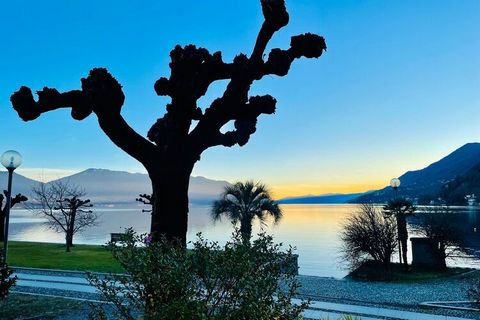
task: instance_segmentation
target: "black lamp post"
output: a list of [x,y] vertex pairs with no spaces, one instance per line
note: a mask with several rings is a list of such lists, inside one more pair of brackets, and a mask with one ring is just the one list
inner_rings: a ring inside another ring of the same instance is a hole
[[22,161],[22,157],[19,152],[12,150],[4,152],[0,159],[1,164],[8,170],[8,181],[7,196],[5,210],[5,224],[4,237],[3,260],[6,264],[7,258],[8,242],[9,220],[11,204],[11,195],[12,183],[13,171],[21,165]]
[[[398,178],[394,178],[390,180],[390,185],[393,189],[395,193],[395,199],[399,198],[398,197],[398,187],[399,187],[401,183],[399,179]],[[398,239],[399,251],[399,260],[400,264],[402,264],[402,260],[401,243],[400,239]],[[398,222],[397,223],[398,225]]]

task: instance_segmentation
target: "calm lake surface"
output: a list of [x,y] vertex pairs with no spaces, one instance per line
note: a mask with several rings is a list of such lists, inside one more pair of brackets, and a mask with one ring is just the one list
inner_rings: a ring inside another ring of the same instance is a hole
[[[346,218],[358,209],[356,205],[281,205],[285,215],[278,225],[269,225],[263,230],[273,235],[276,242],[281,242],[286,246],[290,245],[297,248],[296,252],[299,256],[300,274],[340,278],[346,275],[347,271],[339,258],[339,248],[341,244],[339,238],[339,232]],[[99,216],[99,224],[75,236],[74,243],[83,244],[105,244],[110,238],[110,233],[122,232],[126,227],[133,227],[138,233],[146,233],[149,229],[150,218],[149,213],[142,213],[140,207],[131,209],[97,209]],[[63,243],[64,239],[63,235],[48,229],[44,226],[44,219],[26,210],[12,210],[10,221],[10,240]],[[191,205],[189,217],[188,241],[195,240],[197,232],[201,232],[205,238],[223,244],[229,239],[233,229],[229,221],[224,221],[213,223],[209,215],[210,206],[199,206]],[[471,233],[472,246],[480,248],[480,235],[475,232],[480,229],[480,212],[474,209],[463,208],[457,209],[456,217],[465,225],[465,231]],[[469,266],[480,268],[480,259],[461,259],[449,260],[448,265]],[[258,233],[261,229],[258,224],[254,226],[254,233]]]

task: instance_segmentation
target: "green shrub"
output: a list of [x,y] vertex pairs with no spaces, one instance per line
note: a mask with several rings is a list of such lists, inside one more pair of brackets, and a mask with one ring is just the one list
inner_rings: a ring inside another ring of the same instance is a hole
[[1,300],[5,299],[8,295],[9,291],[10,288],[15,285],[17,277],[16,276],[12,277],[13,272],[4,261],[2,256],[0,253],[0,300]]
[[[231,240],[224,247],[215,242],[208,242],[199,234],[191,250],[186,250],[177,244],[165,240],[147,245],[143,244],[144,237],[137,235],[131,230],[127,230],[126,236],[121,242],[108,244],[108,248],[126,271],[124,275],[112,274],[106,277],[89,276],[91,283],[99,289],[107,301],[113,303],[115,316],[120,319],[134,319],[140,315],[147,319],[206,319],[238,320],[247,319],[269,320],[274,319],[297,319],[309,304],[305,301],[298,305],[291,302],[299,287],[294,272],[283,273],[285,262],[292,260],[292,248],[282,253],[280,245],[274,244],[271,236],[260,234],[258,238],[250,243],[242,238],[240,232],[236,231]],[[102,311],[97,310],[91,314],[91,319],[101,319]]]

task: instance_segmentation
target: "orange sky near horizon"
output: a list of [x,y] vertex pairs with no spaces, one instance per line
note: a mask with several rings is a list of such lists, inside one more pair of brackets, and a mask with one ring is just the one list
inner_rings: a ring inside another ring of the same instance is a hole
[[[286,182],[269,183],[268,186],[273,194],[274,198],[280,199],[286,197],[293,197],[309,195],[319,195],[333,193],[341,193],[345,194],[352,193],[358,193],[382,188],[388,185],[388,181],[384,179],[378,178],[376,180],[359,182],[350,183],[344,180],[333,183],[327,182],[320,182],[316,183],[311,181],[308,183],[284,183]],[[43,182],[47,182],[77,173],[84,170],[80,169],[68,169],[22,168],[20,167],[16,172],[28,178]]]
[[274,197],[279,199],[286,197],[293,197],[309,195],[319,195],[331,193],[339,193],[344,194],[365,192],[371,190],[381,189],[388,185],[388,181],[382,181],[367,181],[363,183],[345,184],[296,184],[278,185],[272,184],[270,187]]

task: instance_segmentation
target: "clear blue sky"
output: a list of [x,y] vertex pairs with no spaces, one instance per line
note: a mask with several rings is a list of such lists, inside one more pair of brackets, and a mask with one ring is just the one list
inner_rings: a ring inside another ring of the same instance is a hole
[[[318,60],[297,61],[286,78],[269,77],[255,84],[251,94],[271,94],[278,99],[278,113],[260,118],[257,132],[246,147],[209,149],[194,169],[194,174],[211,178],[232,180],[249,178],[260,179],[272,186],[278,195],[364,190],[386,184],[390,178],[409,170],[423,167],[466,143],[480,140],[480,0],[387,1],[287,0],[291,23],[272,40],[272,47],[288,47],[290,35],[313,31],[326,37],[328,52]],[[73,121],[66,110],[49,113],[30,123],[23,123],[10,106],[9,95],[23,84],[36,90],[46,86],[67,90],[79,88],[79,79],[95,66],[107,67],[123,85],[126,96],[123,114],[129,123],[143,135],[164,111],[167,99],[155,96],[152,84],[161,76],[168,76],[169,51],[176,45],[193,43],[213,51],[221,50],[226,61],[240,52],[250,53],[262,19],[259,1],[216,0],[202,1],[85,1],[2,1],[0,5],[0,127],[3,133],[0,150],[16,149],[24,155],[23,174],[38,178],[41,173],[59,175],[92,167],[131,171],[144,171],[139,164],[114,146],[99,128],[94,115],[81,122]],[[221,93],[226,83],[217,83],[200,103],[204,106]]]

